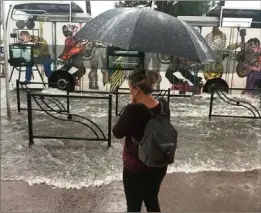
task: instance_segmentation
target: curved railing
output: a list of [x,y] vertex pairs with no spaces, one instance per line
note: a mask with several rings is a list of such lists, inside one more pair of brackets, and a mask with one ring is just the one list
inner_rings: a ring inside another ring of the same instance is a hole
[[[60,112],[66,112],[67,110],[64,105],[65,104],[61,103],[61,101],[57,99],[52,97],[52,99],[50,98],[47,99],[46,97],[46,100],[52,103],[58,108],[60,109],[58,110],[56,110],[46,105],[51,111]],[[43,99],[39,97],[34,97],[37,99],[39,99],[43,101]],[[42,109],[41,106],[40,109]]]
[[[20,96],[19,85],[21,85],[22,90],[26,93],[27,93],[31,91],[31,88],[29,88],[27,83],[23,82],[21,82],[17,81],[17,89],[16,87],[17,93],[17,108],[19,113],[22,110],[26,110],[26,109],[21,107],[20,102]],[[46,98],[49,102],[53,103],[59,110],[57,111],[64,112],[69,112],[69,107],[67,102],[66,107],[64,103],[63,103],[58,99],[54,97],[49,97],[48,99]],[[32,109],[38,111],[42,109]],[[36,84],[38,83],[33,83]],[[38,98],[40,97],[35,97]]]
[[[216,92],[220,98],[222,100],[226,103],[230,105],[236,106],[243,107],[247,109],[252,113],[254,117],[261,117],[261,116],[257,108],[251,104],[245,101],[241,101],[232,99],[227,96],[223,90],[217,90]],[[226,98],[227,100],[223,99]],[[223,98],[222,96],[223,94]],[[236,103],[233,103],[234,102]]]
[[[107,100],[109,104],[108,117],[108,138],[102,129],[94,122],[88,118],[83,116],[64,111],[54,109],[48,102],[50,97],[53,98],[53,96],[59,98],[63,98],[67,99],[69,95],[61,95],[33,94],[29,92],[27,94],[28,115],[29,131],[29,145],[31,146],[33,143],[33,138],[56,139],[62,139],[83,140],[104,141],[108,141],[108,146],[111,147],[111,125],[112,99],[111,95],[101,97],[85,96],[69,96],[69,98],[84,99],[100,99]],[[55,119],[66,122],[71,122],[80,124],[87,128],[92,132],[95,137],[87,138],[72,137],[48,136],[37,136],[33,134],[33,130],[32,126],[33,124],[32,119],[33,121],[32,114],[32,99],[40,109],[40,111]]]
[[[97,139],[102,139],[98,136],[100,135],[89,125],[83,122],[75,120],[73,120],[73,117],[81,118],[89,122],[96,127],[101,134],[103,139],[106,139],[106,137],[104,133],[99,126],[89,119],[79,115],[68,113],[61,112],[54,109],[45,102],[44,98],[36,97],[36,95],[32,95],[32,96],[36,103],[42,111],[43,112],[44,112],[48,115],[56,119],[63,121],[69,121],[82,124],[88,128],[96,135]],[[60,115],[64,115],[67,116],[68,119],[66,119],[60,118],[50,113],[53,112],[54,112]],[[37,101],[40,100],[41,100],[46,107],[50,109],[49,111],[48,111],[42,107],[42,105]]]
[[[227,117],[246,118],[257,119],[261,119],[261,112],[253,105],[243,100],[239,100],[228,97],[228,96],[225,91],[221,89],[216,87],[212,87],[211,90],[211,95],[209,113],[209,119],[211,119],[211,117]],[[249,111],[252,115],[252,116],[231,115],[224,115],[216,114],[212,114],[214,99],[215,99],[214,96],[215,92],[217,94],[220,99],[220,100],[229,105],[238,107],[242,107]],[[242,90],[242,91],[246,89],[234,88],[229,88],[229,90],[238,90],[236,91]],[[260,103],[261,101],[261,95],[260,97]]]

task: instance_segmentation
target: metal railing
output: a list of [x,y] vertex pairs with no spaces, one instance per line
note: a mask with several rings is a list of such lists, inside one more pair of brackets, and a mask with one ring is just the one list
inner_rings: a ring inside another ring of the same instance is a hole
[[[130,95],[129,90],[128,88],[117,88],[116,91],[115,96],[116,94],[115,101],[115,115],[118,116],[120,115],[126,106],[124,107],[120,110],[119,109],[119,95]],[[154,90],[153,92],[153,96],[158,99],[158,98],[162,98],[166,97],[167,99],[168,104],[170,101],[171,94],[170,93],[170,89],[167,90]],[[126,92],[120,92],[120,90],[124,91]]]
[[[211,90],[211,94],[209,110],[209,120],[213,117],[218,117],[237,118],[256,119],[261,119],[261,89],[251,89],[233,88],[229,88],[229,91],[243,91],[252,92],[253,96],[257,97],[258,98],[259,96],[260,104],[260,109],[248,102],[243,100],[234,99],[228,96],[224,90],[221,89],[223,88],[217,87],[212,87]],[[252,116],[232,115],[217,114],[213,114],[214,101],[216,100],[215,95],[217,93],[217,97],[223,102],[228,105],[235,106],[235,107],[244,108],[252,114]]]
[[[26,93],[34,91],[38,91],[43,89],[41,88],[29,88],[28,85],[42,85],[44,86],[45,84],[41,82],[34,82],[30,83],[22,82],[18,80],[16,80],[16,88],[17,104],[17,108],[18,112],[20,112],[24,110],[27,110],[27,107],[22,107],[21,104],[21,92],[20,88]],[[49,101],[60,105],[61,110],[68,111],[69,103],[67,100],[67,106],[65,106],[58,100],[54,97],[51,97],[50,96]],[[36,109],[32,108],[32,110],[37,111],[41,111],[41,109]],[[67,93],[68,96],[69,94],[69,92],[65,92]]]
[[[114,93],[105,91],[87,91],[77,90],[72,92],[64,90],[62,91],[65,91],[68,96],[72,93],[89,94],[110,95],[109,94],[115,95],[115,116],[119,116],[123,109],[122,108],[119,113],[119,109],[119,95],[130,95],[129,90],[128,88],[117,88],[115,92]],[[33,82],[29,83],[23,82],[16,80],[16,85],[17,105],[17,109],[19,113],[23,110],[27,110],[27,108],[21,106],[21,90],[25,92],[25,93],[35,91],[43,90],[45,88],[29,88],[28,85],[43,85],[47,89],[46,85],[47,83],[37,82]],[[191,97],[190,95],[182,94],[171,94],[171,90],[170,88],[166,90],[155,90],[153,91],[153,95],[157,98],[167,98],[167,102],[169,103],[171,97],[182,97],[187,98]],[[50,102],[55,101],[56,101],[54,97],[52,97],[50,101]],[[53,84],[53,85],[57,85],[56,83],[48,83],[48,84],[49,86]],[[33,109],[35,108],[31,109],[34,110],[39,111],[39,109]],[[64,107],[67,108],[67,107],[68,106]]]
[[[40,94],[32,93],[29,91],[27,91],[27,104],[28,120],[29,148],[34,144],[34,138],[49,139],[66,139],[75,140],[98,141],[108,141],[108,147],[111,147],[111,135],[112,113],[112,95],[103,96],[99,97],[95,96],[88,96],[66,95],[60,95]],[[57,120],[64,122],[71,122],[80,124],[85,127],[89,129],[96,137],[73,137],[42,135],[34,135],[33,118],[34,120],[33,114],[33,110],[32,106],[33,101],[40,109],[39,111],[43,112],[47,115]],[[70,99],[86,99],[107,100],[108,106],[108,121],[107,130],[108,132],[106,136],[103,130],[93,121],[88,118],[81,115],[71,113],[69,107]],[[50,98],[53,100],[58,100],[58,98],[65,99],[67,103],[66,107],[62,108],[59,105],[60,102],[54,104],[54,107],[47,102]]]
[[[33,82],[29,83],[25,82],[22,82],[18,80],[16,80],[16,88],[17,104],[17,108],[18,112],[20,112],[27,109],[26,107],[22,107],[21,104],[21,90],[26,93],[29,92],[43,90],[44,88],[33,88],[27,86],[29,85],[41,85],[45,86],[45,88],[48,88],[44,85],[57,85],[57,83],[51,83]],[[90,94],[107,95],[112,94],[111,92],[95,91],[75,91],[71,92],[67,90],[60,90],[66,92],[67,95],[69,95],[73,93],[78,94],[76,93],[86,94]],[[39,111],[39,109],[33,109],[35,108],[31,109],[34,110]],[[52,99],[56,99],[52,97],[51,99]],[[55,101],[57,100],[53,100]]]

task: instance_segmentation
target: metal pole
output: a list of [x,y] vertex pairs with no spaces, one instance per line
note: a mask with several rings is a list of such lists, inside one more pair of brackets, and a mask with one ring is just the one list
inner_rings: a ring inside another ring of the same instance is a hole
[[86,1],[86,13],[90,14],[91,16],[91,5],[90,1]]
[[211,96],[210,100],[209,113],[209,120],[211,120],[212,114],[213,104],[214,98],[215,88],[213,87],[209,88],[211,89]]
[[[3,16],[3,1],[0,1],[0,47],[1,49],[1,45],[3,41],[1,40],[3,39],[2,34]],[[2,58],[1,57],[1,51],[0,53],[0,75],[2,78],[2,74],[4,70],[3,65],[1,65]]]
[[167,101],[169,105],[170,102],[170,88],[168,88],[168,92]]
[[70,93],[68,87],[69,89],[69,83],[67,83],[67,93],[66,91],[67,99],[67,113],[70,113],[70,95],[69,97]]
[[34,144],[33,137],[33,129],[32,114],[32,96],[30,92],[28,92],[27,95],[27,103],[28,119],[28,129],[29,143],[29,147],[30,147]]
[[69,15],[69,21],[71,25],[72,19],[72,2],[70,2]]
[[17,109],[19,113],[21,111],[20,96],[20,90],[19,86],[20,88],[20,83],[18,79],[16,81],[16,86],[17,100]]
[[115,116],[118,116],[118,89],[119,89],[117,86],[116,90],[115,103]]
[[112,128],[111,130],[112,126],[112,96],[113,95],[109,94],[109,110],[108,114],[109,112],[108,119],[108,147],[111,147],[111,134]]
[[[3,3],[1,0],[0,5],[0,36],[1,36],[1,29],[3,18],[2,17],[2,13]],[[1,37],[0,37],[0,38],[1,38]]]
[[8,45],[8,31],[9,27],[8,27],[10,8],[11,10],[11,4],[9,10],[8,15],[5,14],[5,1],[3,1],[2,3],[2,7],[3,25],[3,32],[4,50],[4,58],[5,76],[6,94],[6,98],[7,116],[10,117],[11,117],[10,101],[9,84],[9,73],[8,58],[8,54],[9,50]]
[[57,59],[56,61],[57,55],[57,46],[56,48],[57,44],[56,31],[56,22],[52,22],[52,37],[53,53],[53,59],[54,57],[53,64],[53,69],[56,70],[57,68]]
[[220,18],[219,23],[219,27],[222,27],[223,15],[223,7],[225,6],[221,6],[220,11],[221,9],[220,13],[220,17],[219,20]]

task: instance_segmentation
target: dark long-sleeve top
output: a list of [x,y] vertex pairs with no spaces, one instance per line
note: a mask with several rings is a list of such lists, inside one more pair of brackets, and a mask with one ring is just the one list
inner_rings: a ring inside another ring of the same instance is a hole
[[[133,172],[137,172],[137,173],[149,171],[154,168],[149,168],[138,159],[138,146],[134,144],[133,139],[134,137],[135,141],[140,141],[142,138],[147,124],[151,116],[151,115],[146,107],[139,104],[130,104],[125,108],[117,122],[114,126],[112,131],[114,136],[119,139],[121,139],[125,137],[125,141],[123,151],[123,166],[129,170]],[[170,119],[170,111],[169,106],[166,100],[160,99],[164,105],[164,111]],[[150,109],[155,115],[160,114],[161,110],[161,104],[159,103],[158,105]]]

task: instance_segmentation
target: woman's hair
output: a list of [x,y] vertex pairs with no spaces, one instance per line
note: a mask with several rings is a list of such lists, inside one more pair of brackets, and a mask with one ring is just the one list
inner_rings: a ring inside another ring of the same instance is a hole
[[134,87],[138,87],[147,95],[152,93],[154,86],[157,83],[161,80],[161,77],[159,73],[154,71],[147,71],[144,69],[140,68],[136,68],[133,72],[128,78],[128,80],[132,85]]

